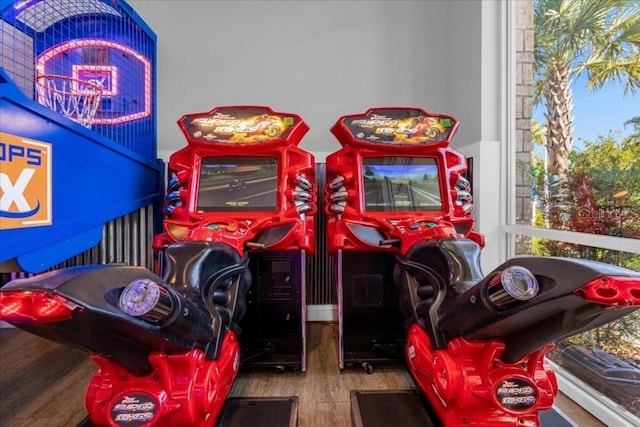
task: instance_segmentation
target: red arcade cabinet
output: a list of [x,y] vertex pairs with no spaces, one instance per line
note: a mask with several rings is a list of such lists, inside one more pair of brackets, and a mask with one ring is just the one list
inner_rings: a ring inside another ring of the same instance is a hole
[[455,232],[467,236],[482,245],[482,236],[472,230],[473,220],[470,215],[473,208],[469,182],[464,176],[467,170],[466,157],[447,146],[458,125],[453,117],[428,113],[416,108],[376,108],[361,114],[341,117],[331,130],[344,148],[326,158],[326,200],[328,249],[337,261],[340,343],[340,368],[356,364],[371,372],[373,363],[402,359],[402,348],[406,335],[403,325],[404,317],[399,305],[399,295],[393,279],[398,245],[402,252],[429,234],[438,235],[444,232],[435,226],[437,220],[445,218],[455,226]]
[[297,147],[309,127],[295,114],[274,112],[269,107],[253,106],[216,107],[209,112],[185,115],[178,122],[188,142],[187,146],[172,155],[168,166],[170,175],[165,206],[164,233],[155,237],[153,246],[164,254],[161,270],[165,277],[173,275],[172,265],[193,262],[182,254],[175,252],[173,242],[219,242],[227,244],[248,261],[252,284],[246,296],[246,313],[240,324],[241,331],[240,340],[244,365],[271,365],[280,370],[287,366],[306,370],[305,321],[305,257],[314,251],[314,215],[316,211],[316,193],[313,156]]
[[540,426],[539,413],[550,408],[557,392],[556,376],[544,357],[555,341],[609,323],[640,308],[640,273],[595,261],[554,257],[517,257],[507,261],[485,276],[481,272],[479,259],[484,237],[473,230],[471,185],[466,177],[467,159],[448,145],[458,126],[455,118],[414,108],[376,108],[361,114],[341,117],[331,130],[344,147],[327,158],[326,195],[328,247],[337,262],[339,310],[340,366],[360,364],[370,373],[373,363],[404,356],[408,369],[427,404],[418,399],[400,408],[399,399],[384,396],[373,404],[370,396],[363,393],[352,395],[354,414],[363,421],[360,425],[392,425],[400,414],[413,421],[421,408],[421,422],[404,425],[534,426]]

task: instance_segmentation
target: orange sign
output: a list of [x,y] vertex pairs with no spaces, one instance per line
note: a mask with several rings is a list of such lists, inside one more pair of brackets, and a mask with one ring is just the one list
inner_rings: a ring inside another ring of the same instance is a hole
[[0,230],[51,225],[52,221],[52,144],[43,142],[31,140],[18,136],[0,132]]

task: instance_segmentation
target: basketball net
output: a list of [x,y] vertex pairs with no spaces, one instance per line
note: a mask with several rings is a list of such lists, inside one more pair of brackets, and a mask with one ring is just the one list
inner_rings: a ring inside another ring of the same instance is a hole
[[91,128],[96,113],[100,105],[102,94],[102,89],[98,86],[88,82],[75,79],[65,76],[53,75],[42,75],[37,77],[36,84],[38,102],[59,113],[89,129]]

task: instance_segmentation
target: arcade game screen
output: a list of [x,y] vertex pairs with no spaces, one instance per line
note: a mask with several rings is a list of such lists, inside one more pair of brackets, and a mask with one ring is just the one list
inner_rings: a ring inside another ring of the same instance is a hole
[[440,194],[440,188],[437,164],[435,158],[395,157],[363,158],[363,181],[365,210],[370,212],[383,211],[435,211],[442,210],[442,204]]
[[201,159],[197,200],[197,210],[202,212],[221,211],[276,211],[277,179],[277,158],[273,157],[206,157]]

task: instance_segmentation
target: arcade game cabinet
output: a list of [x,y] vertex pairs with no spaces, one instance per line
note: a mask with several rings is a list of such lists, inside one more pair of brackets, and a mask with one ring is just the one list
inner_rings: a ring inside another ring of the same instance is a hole
[[373,364],[400,360],[406,336],[397,288],[394,283],[397,247],[401,240],[387,238],[392,232],[402,233],[405,247],[424,237],[424,232],[435,226],[435,218],[448,218],[460,234],[468,236],[482,245],[482,236],[472,230],[473,221],[470,215],[473,209],[469,182],[464,178],[466,159],[459,153],[448,147],[449,140],[457,127],[457,120],[448,116],[430,114],[419,109],[377,108],[358,115],[341,117],[331,130],[343,148],[327,158],[326,198],[328,250],[336,258],[338,290],[340,367],[360,365],[368,372],[372,372]]
[[240,323],[243,365],[270,366],[282,371],[287,366],[306,371],[305,256],[314,252],[314,216],[316,209],[316,193],[313,156],[296,147],[309,128],[298,115],[274,112],[269,107],[247,106],[217,107],[209,112],[185,115],[178,122],[189,144],[173,154],[168,165],[170,174],[165,207],[164,233],[154,238],[154,248],[164,253],[162,269],[164,277],[170,276],[175,263],[197,262],[199,250],[194,250],[193,260],[174,253],[174,242],[189,245],[218,242],[229,245],[248,262],[251,284],[247,295],[245,316]]
[[[466,158],[448,146],[458,122],[452,117],[413,108],[375,108],[363,114],[341,117],[331,130],[344,147],[327,158],[326,196],[329,247],[338,264],[341,364],[370,363],[380,360],[384,351],[404,340],[402,351],[409,371],[425,400],[428,420],[415,425],[540,426],[539,412],[551,408],[557,391],[556,376],[544,357],[554,341],[592,329],[629,314],[640,307],[640,273],[595,261],[552,257],[518,257],[507,261],[484,277],[480,269],[479,258],[484,236],[472,230],[472,201],[469,182],[464,176],[467,169]],[[376,423],[392,424],[400,410],[386,397],[378,405],[386,405]]]
[[[179,123],[190,144],[173,155],[169,165],[172,175],[167,194],[165,232],[154,238],[154,247],[163,254],[162,278],[146,269],[122,264],[90,265],[60,269],[25,279],[14,280],[0,289],[0,319],[42,337],[89,351],[99,368],[91,378],[85,398],[88,414],[81,426],[175,425],[213,427],[220,418],[244,419],[238,416],[239,401],[222,413],[240,366],[241,354],[253,355],[258,363],[305,366],[304,264],[305,252],[313,249],[313,215],[315,211],[315,191],[312,156],[295,147],[308,128],[298,116],[275,112],[265,107],[227,107],[182,117]],[[274,417],[264,419],[271,425],[290,425],[295,418],[295,399],[282,402],[267,402],[266,409],[272,412],[277,405],[282,422],[276,423]],[[237,340],[241,330],[245,333],[242,344]],[[255,412],[253,402],[248,413]]]

